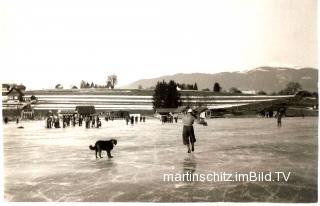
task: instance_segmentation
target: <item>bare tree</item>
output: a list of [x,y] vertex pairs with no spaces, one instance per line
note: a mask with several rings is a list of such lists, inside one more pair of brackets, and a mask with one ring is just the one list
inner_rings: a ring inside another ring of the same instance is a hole
[[289,82],[286,87],[286,88],[280,91],[279,94],[284,95],[292,95],[301,90],[302,90],[302,87],[300,83],[296,82]]
[[110,85],[111,89],[115,89],[114,88],[118,81],[117,78],[117,76],[113,74],[114,75],[110,75],[108,76],[107,85]]

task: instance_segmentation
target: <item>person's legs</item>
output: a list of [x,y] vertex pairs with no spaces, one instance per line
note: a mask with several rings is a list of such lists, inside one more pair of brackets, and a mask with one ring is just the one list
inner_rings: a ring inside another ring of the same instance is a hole
[[187,153],[191,153],[190,146],[190,144],[187,144],[188,151],[187,152]]
[[196,142],[196,140],[193,127],[191,129],[190,140],[192,148],[192,151],[194,151],[194,142]]
[[185,126],[183,128],[182,138],[183,140],[183,144],[187,146],[188,150],[186,151],[189,153],[191,152],[190,147],[190,138],[189,140],[190,135],[189,128]]

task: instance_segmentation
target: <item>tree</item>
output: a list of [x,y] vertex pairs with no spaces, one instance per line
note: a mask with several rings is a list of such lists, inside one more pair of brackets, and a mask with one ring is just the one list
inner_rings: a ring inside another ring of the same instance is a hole
[[138,85],[138,89],[141,90],[143,89],[142,85]]
[[55,87],[55,89],[63,89],[63,86],[61,84],[57,84]]
[[194,90],[194,88],[192,84],[187,84],[187,89],[190,90]]
[[72,88],[73,89],[78,89],[77,86],[73,85]]
[[292,95],[296,93],[301,90],[302,90],[302,86],[297,82],[289,82],[286,86],[286,88],[280,91],[279,94],[286,95]]
[[298,92],[297,91],[296,95],[302,97],[313,97],[312,93],[308,91],[303,90]]
[[186,85],[184,83],[182,84],[178,84],[178,85],[181,90],[185,90],[186,89]]
[[241,90],[240,90],[237,88],[236,87],[232,87],[231,89],[230,87],[229,93],[235,94],[239,94],[242,93]]
[[221,88],[218,82],[215,82],[213,89],[214,92],[220,92],[221,90]]
[[161,108],[176,108],[181,105],[181,101],[180,94],[177,89],[177,84],[172,80],[168,83],[167,83],[163,80],[162,82],[158,82],[156,85],[153,96],[153,107],[154,109]]
[[80,87],[81,88],[85,88],[86,84],[87,83],[83,80],[81,80]]
[[117,80],[117,76],[115,75],[110,75],[109,77],[108,75],[107,85],[110,85],[111,89],[115,89],[114,88],[118,81]]
[[37,100],[37,99],[33,94],[30,98],[31,101]]
[[165,107],[165,102],[164,104],[165,99],[166,91],[167,93],[166,89],[166,85],[165,81],[161,81],[163,82],[158,82],[156,85],[155,90],[154,88],[153,101],[153,107],[154,109],[158,108],[162,108]]
[[258,94],[259,95],[266,95],[267,93],[263,91],[259,91]]
[[107,83],[106,87],[108,88],[112,88],[111,82],[109,81],[107,81]]
[[180,93],[178,92],[177,88],[177,84],[172,80],[170,80],[167,86],[167,89],[166,104],[167,102],[166,107],[169,108],[176,108],[181,105]]
[[197,83],[195,83],[193,88],[194,90],[198,90],[198,88]]
[[318,92],[314,92],[313,91],[312,96],[318,99]]

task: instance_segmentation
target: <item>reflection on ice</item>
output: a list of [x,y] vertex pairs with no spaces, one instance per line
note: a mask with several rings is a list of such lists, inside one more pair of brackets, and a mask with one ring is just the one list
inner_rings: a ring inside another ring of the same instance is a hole
[[191,174],[195,173],[196,169],[196,162],[194,154],[192,154],[189,156],[184,158],[183,165],[183,174]]
[[[277,128],[275,119],[253,119],[212,119],[208,121],[208,128],[195,124],[195,131],[197,139],[194,153],[188,154],[187,149],[182,143],[182,127],[181,122],[163,125],[157,120],[148,120],[144,123],[139,123],[134,126],[126,125],[125,121],[102,122],[102,128],[86,129],[79,126],[56,129],[45,129],[43,121],[23,122],[19,123],[25,129],[17,129],[17,125],[12,123],[4,126],[4,177],[5,199],[11,201],[139,201],[147,202],[226,201],[310,202],[317,201],[317,118],[290,118],[284,119],[282,128]],[[289,182],[163,182],[163,173],[180,174],[187,173],[196,174],[218,172],[224,172],[272,171],[292,172]],[[93,151],[89,150],[88,146],[94,144],[96,140],[116,138],[119,142],[112,151],[113,159],[108,159],[106,153],[102,152],[103,159],[96,159]]]

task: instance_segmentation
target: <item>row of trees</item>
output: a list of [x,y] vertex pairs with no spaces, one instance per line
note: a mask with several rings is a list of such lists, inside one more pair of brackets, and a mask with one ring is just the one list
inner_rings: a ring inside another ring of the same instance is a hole
[[[289,82],[284,89],[280,90],[277,94],[276,92],[272,93],[272,95],[277,95],[275,94],[284,95],[292,95],[296,93],[301,90],[302,90],[302,87],[300,83],[296,82]],[[220,86],[218,82],[215,82],[213,89],[214,92],[220,92],[222,91],[222,87]],[[229,93],[236,94],[242,93],[242,91],[235,87],[233,87],[229,89]],[[256,94],[261,95],[266,95],[267,93],[263,91],[260,91]]]
[[114,89],[115,86],[118,82],[117,76],[115,75],[109,75],[107,78],[106,85],[93,84],[95,83],[91,82],[91,85],[90,83],[83,80],[82,80],[80,84],[80,88],[109,88]]
[[[118,82],[117,76],[115,75],[109,75],[107,78],[106,85],[102,85],[96,84],[92,82],[90,83],[84,80],[81,80],[80,85],[80,87],[81,89],[86,88],[109,88],[114,89],[115,86]],[[61,84],[57,84],[55,87],[55,89],[63,89],[63,85]],[[72,89],[78,89],[78,87],[74,85],[73,87],[72,85]]]
[[[163,80],[162,82],[158,82],[156,85],[153,96],[153,105],[154,109],[159,108],[176,108],[181,105],[181,101],[180,94],[177,89],[177,86],[182,85],[176,83],[172,80],[167,83]],[[283,95],[293,95],[302,90],[302,87],[299,83],[295,82],[291,82],[287,84],[285,88],[281,90],[278,94]],[[230,88],[229,93],[237,94],[242,93],[239,89],[238,89],[234,87]],[[304,96],[311,96],[318,97],[318,93],[316,92],[312,93],[305,91],[303,93]],[[221,90],[219,83],[215,83],[214,86],[214,91],[216,92],[220,92]],[[265,91],[261,91],[257,93],[261,95],[266,95]],[[187,97],[187,101],[188,103],[188,99]]]
[[102,85],[94,84],[92,81],[90,85],[90,83],[83,80],[82,80],[80,84],[80,88],[82,89],[83,88],[108,88],[107,85]]
[[186,83],[178,84],[177,82],[177,86],[182,90],[198,90],[198,88],[197,83],[191,84],[184,84]]

